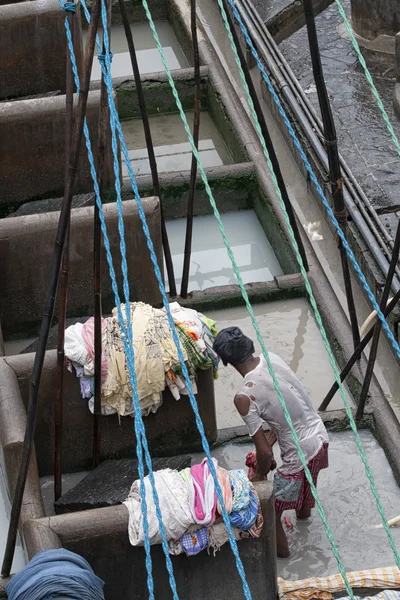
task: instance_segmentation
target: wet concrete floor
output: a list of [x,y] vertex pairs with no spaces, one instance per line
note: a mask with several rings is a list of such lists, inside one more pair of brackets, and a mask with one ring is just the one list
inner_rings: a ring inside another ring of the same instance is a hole
[[[139,69],[142,74],[158,72],[165,70],[163,65],[150,28],[147,22],[131,24],[131,28],[137,54]],[[113,78],[131,76],[133,73],[123,25],[116,25],[111,27],[111,49],[114,54],[111,66],[111,73]],[[169,22],[165,21],[157,21],[156,26],[169,68],[173,70],[188,67],[189,63]],[[101,80],[101,69],[99,61],[94,59],[91,77],[92,81]],[[86,35],[86,30],[82,35],[85,42]],[[99,52],[96,46],[96,57]]]
[[[244,283],[267,281],[273,280],[275,276],[282,274],[282,269],[253,209],[238,212],[224,213],[221,218],[241,273]],[[189,280],[189,292],[195,290],[202,290],[208,287],[238,284],[214,215],[203,216],[194,217],[190,276]],[[186,219],[178,219],[167,222],[167,228],[175,272],[175,277],[178,291],[180,288],[182,275],[186,226]]]
[[[171,114],[167,115],[153,116],[149,118],[157,164],[158,172],[178,172],[184,170],[190,171],[192,158],[191,147],[189,142],[179,114]],[[210,115],[206,112],[201,112],[199,154],[204,167],[213,167],[232,163],[232,159],[227,148]],[[147,155],[147,150],[142,122],[139,118],[122,122],[122,127],[135,175],[150,174],[150,167]],[[189,126],[192,130],[193,122],[193,112],[186,113]],[[127,165],[123,162],[122,171],[124,176],[128,176]]]

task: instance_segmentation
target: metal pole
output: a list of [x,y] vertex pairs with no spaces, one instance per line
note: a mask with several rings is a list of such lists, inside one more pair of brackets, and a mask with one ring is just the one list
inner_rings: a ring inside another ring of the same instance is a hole
[[[372,338],[376,327],[376,323],[363,338],[346,365],[342,371],[340,377],[341,382],[344,381],[354,365],[361,356],[362,353]],[[319,408],[319,411],[325,411],[339,388],[339,384],[335,381]],[[387,317],[395,307],[400,298],[400,290],[398,290],[389,304],[383,308],[382,302],[380,307],[385,317]]]
[[57,232],[51,267],[44,313],[42,320],[37,349],[31,377],[29,400],[27,414],[27,421],[18,476],[16,483],[12,506],[7,540],[1,573],[3,577],[8,577],[10,573],[14,554],[21,508],[27,475],[31,456],[36,425],[38,404],[38,393],[49,331],[51,326],[64,245],[67,233],[69,216],[72,200],[73,189],[76,178],[83,131],[83,124],[86,111],[95,40],[100,14],[100,0],[94,0],[86,45],[84,69],[75,122],[69,167],[69,176],[66,183]]
[[[95,368],[94,377],[94,410],[93,433],[93,468],[97,467],[100,461],[101,437],[101,376],[102,354],[102,309],[101,286],[101,252],[102,248],[101,241],[101,224],[97,202],[94,206],[93,278],[94,290],[94,364]],[[102,72],[97,148],[96,161],[97,181],[101,198],[104,185],[104,178],[105,160],[109,127],[109,109],[107,87]],[[107,25],[109,40],[111,37],[111,0],[106,0],[107,16]],[[105,54],[105,46],[103,41],[102,53]]]
[[[382,324],[381,320],[378,319],[375,327],[366,371],[362,388],[360,395],[358,407],[356,414],[356,419],[360,419],[362,418],[370,384],[377,355],[379,341]],[[392,256],[389,267],[389,271],[387,277],[380,302],[381,306],[385,306],[388,300],[399,256],[400,248],[400,220],[399,220],[396,233]]]
[[[323,124],[325,142],[329,166],[329,172],[335,215],[344,234],[346,235],[347,227],[347,212],[344,201],[343,192],[343,179],[342,179],[335,127],[329,99],[324,79],[323,70],[321,62],[314,16],[312,0],[303,0],[313,72],[317,91]],[[356,349],[360,341],[359,330],[355,305],[352,289],[350,271],[346,252],[340,239],[338,245],[340,253],[346,296],[352,331],[354,348]]]
[[289,198],[278,160],[269,132],[265,119],[248,67],[235,27],[227,0],[223,0],[224,7],[231,32],[245,77],[254,106],[257,117],[274,172],[276,177],[282,198],[298,247],[303,263],[305,269],[307,272],[309,268],[306,254],[297,223],[293,208]]
[[123,23],[129,50],[138,98],[138,102],[142,120],[149,159],[154,192],[159,199],[160,203],[161,233],[168,278],[170,296],[177,296],[173,265],[166,226],[162,202],[161,193],[155,156],[150,127],[144,96],[143,89],[132,33],[127,14],[124,0],[119,0],[120,11]]
[[[57,349],[57,374],[55,412],[55,445],[54,468],[54,497],[56,501],[62,496],[62,474],[61,463],[62,441],[63,403],[64,346],[69,268],[69,245],[70,225],[68,221],[67,234],[63,254],[63,258],[61,271],[59,315]],[[73,120],[73,107],[74,81],[71,61],[67,44],[66,73],[66,108],[65,131],[65,184],[67,180],[68,174],[72,138]],[[68,11],[68,21],[72,36],[74,31],[74,12]]]
[[[181,286],[181,297],[187,298],[189,278],[192,242],[194,198],[195,194],[197,171],[197,161],[193,152],[192,157],[190,179],[188,201],[186,231],[183,268]],[[201,86],[200,63],[197,30],[196,7],[196,0],[191,0],[191,31],[193,48],[195,93],[194,112],[193,137],[196,149],[198,150],[200,125],[201,99]]]

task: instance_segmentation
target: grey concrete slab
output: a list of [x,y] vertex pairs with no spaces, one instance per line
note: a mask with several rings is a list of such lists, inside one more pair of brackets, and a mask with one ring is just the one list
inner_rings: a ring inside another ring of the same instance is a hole
[[[0,279],[3,283],[0,290],[0,313],[4,334],[31,330],[32,335],[37,334],[45,301],[59,213],[53,212],[43,214],[25,216],[2,220],[0,234]],[[87,315],[93,304],[93,267],[91,262],[93,231],[93,207],[73,209],[71,216],[70,269],[68,300],[68,316]],[[140,300],[152,304],[160,303],[160,294],[135,201],[126,201],[123,206],[128,267],[132,301]],[[143,199],[143,206],[159,264],[161,264],[161,242],[159,204],[157,197]],[[118,214],[117,206],[113,203],[103,206],[112,255],[115,263],[119,254]],[[115,304],[104,247],[102,253],[102,296],[104,312],[111,312]],[[123,276],[116,267],[117,280],[120,284]]]

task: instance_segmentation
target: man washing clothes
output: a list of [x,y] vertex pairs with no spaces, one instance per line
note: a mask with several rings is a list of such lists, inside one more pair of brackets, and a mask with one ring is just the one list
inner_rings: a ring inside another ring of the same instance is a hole
[[[242,375],[243,381],[236,394],[234,402],[247,427],[256,447],[256,464],[252,481],[263,481],[270,470],[273,459],[272,447],[277,440],[280,449],[282,462],[274,477],[274,484],[276,519],[277,557],[284,558],[289,556],[288,542],[281,521],[283,511],[295,509],[298,519],[305,519],[309,517],[315,502],[275,388],[264,355],[254,356],[254,343],[236,327],[229,327],[219,332],[214,342],[213,348],[225,365],[230,364]],[[289,366],[277,355],[270,353],[269,357],[276,374],[277,379],[315,485],[320,470],[328,467],[328,436],[324,424],[313,406],[306,390]],[[265,436],[262,426],[265,421],[272,430]]]

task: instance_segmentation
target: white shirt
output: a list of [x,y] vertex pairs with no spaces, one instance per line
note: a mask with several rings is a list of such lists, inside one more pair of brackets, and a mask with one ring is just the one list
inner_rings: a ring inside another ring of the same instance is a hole
[[[248,428],[250,436],[254,436],[262,426],[263,422],[267,423],[275,434],[281,451],[282,465],[279,470],[285,474],[291,474],[299,472],[303,468],[271,376],[265,358],[261,354],[259,365],[245,376],[237,393],[246,396],[250,399],[250,406],[248,414],[242,417]],[[270,360],[275,371],[278,382],[295,430],[306,459],[307,463],[316,456],[324,443],[328,443],[328,435],[322,420],[313,406],[305,388],[287,364],[277,355],[269,353]]]

